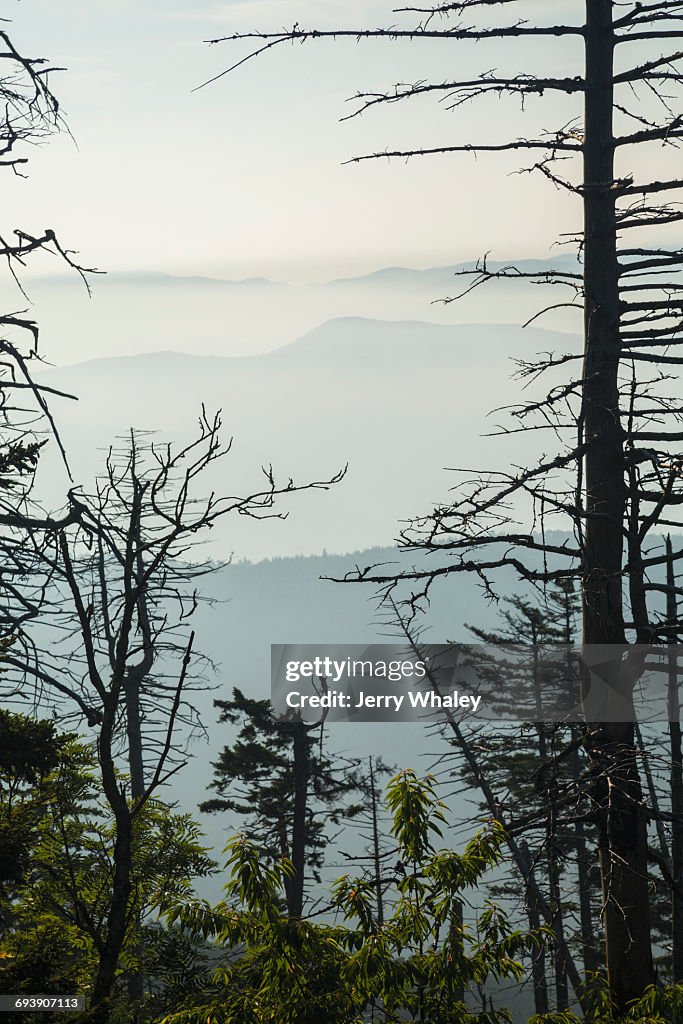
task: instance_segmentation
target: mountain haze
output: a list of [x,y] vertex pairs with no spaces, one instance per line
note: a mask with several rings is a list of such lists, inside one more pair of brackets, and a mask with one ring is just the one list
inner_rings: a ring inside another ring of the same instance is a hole
[[[347,477],[330,491],[289,498],[286,507],[292,514],[286,522],[238,523],[227,533],[215,530],[217,558],[232,549],[253,559],[275,554],[315,553],[323,550],[345,551],[393,541],[399,522],[446,499],[451,484],[445,466],[504,466],[508,458],[536,457],[536,439],[516,434],[513,441],[481,436],[495,429],[497,418],[486,418],[489,409],[517,399],[518,387],[509,379],[514,367],[512,356],[532,359],[539,350],[564,352],[578,343],[566,334],[508,325],[447,325],[414,321],[383,321],[349,316],[324,323],[290,344],[258,356],[223,357],[164,352],[96,360],[39,373],[41,383],[77,395],[78,402],[54,399],[53,407],[78,483],[86,486],[101,466],[104,450],[130,427],[158,432],[158,439],[183,441],[191,438],[203,402],[209,412],[222,408],[226,436],[235,438],[232,452],[210,483],[219,492],[236,493],[259,484],[259,466],[272,464],[281,478],[324,480],[348,463]],[[58,502],[60,466],[43,460],[43,493],[48,504]]]
[[[46,278],[28,276],[22,280],[32,305],[29,312],[41,324],[43,354],[53,363],[63,365],[93,358],[172,349],[206,355],[245,355],[262,353],[292,341],[326,321],[353,315],[382,320],[418,320],[445,324],[486,322],[522,324],[544,307],[573,298],[566,288],[533,285],[525,278],[491,283],[450,305],[439,301],[466,291],[472,279],[454,275],[474,266],[474,262],[430,269],[387,268],[362,276],[310,284],[291,284],[259,278],[227,280],[220,277],[176,276],[160,273],[113,273],[91,278],[91,298],[77,275]],[[580,310],[560,309],[538,324],[571,332],[580,330]],[[578,268],[575,260],[567,256],[548,260],[521,260],[517,266],[528,273],[548,266],[566,270]],[[6,308],[15,309],[25,306],[25,299],[5,284]],[[508,265],[488,262],[490,268]]]

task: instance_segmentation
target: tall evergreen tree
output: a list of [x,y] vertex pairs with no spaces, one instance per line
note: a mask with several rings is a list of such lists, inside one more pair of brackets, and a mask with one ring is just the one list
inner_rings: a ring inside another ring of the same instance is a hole
[[293,864],[293,873],[284,877],[288,912],[293,917],[300,917],[304,909],[305,883],[307,874],[319,882],[326,848],[330,840],[329,826],[342,826],[368,808],[378,776],[387,771],[381,761],[376,761],[370,774],[365,772],[361,761],[327,753],[324,748],[320,724],[307,724],[299,720],[280,720],[273,715],[270,702],[247,697],[239,688],[234,688],[232,701],[216,700],[213,705],[221,711],[218,721],[240,727],[236,740],[224,748],[214,764],[214,780],[210,787],[219,795],[200,804],[200,810],[211,813],[231,812],[248,819],[248,835],[269,863],[286,857]]

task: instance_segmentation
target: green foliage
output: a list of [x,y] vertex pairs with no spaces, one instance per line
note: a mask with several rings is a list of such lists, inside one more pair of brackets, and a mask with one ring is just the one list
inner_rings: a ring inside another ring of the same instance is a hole
[[[52,906],[46,906],[42,893],[46,878],[56,879],[64,866],[64,857],[60,855],[61,837],[56,827],[55,810],[58,806],[72,817],[85,812],[88,787],[86,772],[91,754],[72,737],[57,733],[52,722],[33,719],[4,710],[0,711],[0,990],[17,994],[46,993],[71,993],[83,991],[94,966],[94,951],[77,924],[59,904],[59,896],[55,895]],[[28,1019],[25,1014],[12,1014],[7,1024]]]
[[57,765],[62,741],[56,737],[54,724],[48,721],[31,719],[25,716],[12,713],[5,709],[0,708],[0,784],[6,789],[25,784],[34,784],[51,772]]
[[[514,929],[498,904],[487,900],[471,926],[463,921],[463,901],[489,868],[500,863],[504,833],[493,821],[459,852],[436,848],[446,820],[432,780],[406,770],[392,779],[386,795],[399,862],[383,924],[379,926],[373,881],[345,876],[334,885],[330,920],[292,919],[283,909],[282,893],[293,868],[287,858],[269,859],[253,843],[239,836],[226,847],[228,879],[224,901],[215,906],[192,897],[192,878],[213,868],[193,820],[150,798],[136,817],[132,859],[134,882],[127,933],[110,1013],[112,1024],[131,1020],[125,987],[127,977],[140,971],[148,982],[144,1005],[136,1008],[137,1018],[178,1024],[361,1024],[371,1018],[390,1024],[500,1024],[514,1020],[507,1009],[478,1009],[477,993],[490,981],[522,981],[525,961],[547,937]],[[100,794],[93,751],[74,737],[57,735],[52,725],[0,712],[0,811],[31,809],[23,867],[12,884],[11,912],[0,938],[0,991],[89,993],[106,931],[115,832]],[[683,988],[651,989],[619,1019],[613,1015],[604,978],[597,974],[588,985],[593,1011],[584,1019],[591,1024],[683,1024]],[[528,1024],[581,1024],[575,1013],[568,1011],[534,1015]],[[6,1024],[27,1024],[29,1018],[15,1013]]]
[[29,718],[0,709],[0,940],[11,919],[11,901],[17,886],[25,879],[30,867],[30,856],[40,822],[46,812],[47,780],[56,767],[60,758],[63,741],[56,736],[53,723]]
[[145,1005],[137,1015],[155,1020],[191,998],[200,998],[201,993],[211,989],[215,959],[211,945],[202,939],[198,939],[180,927],[162,925],[159,920],[146,926],[144,934],[143,954],[140,965],[146,981]]
[[[583,1019],[591,1024],[681,1024],[683,1020],[683,984],[665,988],[654,986],[649,987],[641,998],[632,1003],[625,1015],[615,1016],[613,1011],[607,982],[604,976],[597,974],[589,979],[586,988],[590,995],[594,1010]],[[582,1024],[582,1020],[571,1011],[533,1015],[527,1024]]]
[[[0,729],[10,730],[16,741],[1,749],[0,762],[0,813],[31,825],[23,834],[24,847],[21,871],[15,872],[13,888],[5,900],[6,924],[0,935],[0,990],[14,992],[89,993],[106,937],[111,900],[115,828],[102,795],[93,749],[70,736],[56,736],[50,725],[0,713]],[[207,874],[215,866],[205,850],[199,828],[189,815],[177,814],[161,801],[149,799],[134,819],[132,858],[132,894],[128,911],[128,927],[118,970],[121,985],[130,974],[142,969],[155,991],[185,992],[188,983],[182,975],[178,937],[165,936],[158,917],[165,907],[191,898],[193,877]],[[42,740],[28,759],[19,738]],[[176,940],[176,977],[166,959]],[[191,970],[187,976],[194,979],[199,972]]]
[[511,930],[502,909],[489,902],[480,913],[476,928],[471,931],[462,922],[462,893],[476,884],[484,871],[498,862],[504,835],[495,823],[473,839],[462,854],[435,849],[432,838],[439,835],[444,815],[430,778],[418,779],[413,771],[402,772],[390,782],[387,800],[393,815],[392,833],[397,843],[402,873],[398,878],[392,912],[381,928],[375,920],[372,886],[367,880],[344,877],[334,886],[334,908],[343,921],[330,924],[290,918],[282,912],[280,895],[292,865],[285,859],[269,864],[254,845],[240,836],[227,847],[229,877],[225,901],[214,907],[198,900],[169,909],[168,919],[199,939],[214,939],[220,957],[210,990],[165,1018],[166,1024],[266,1024],[355,1024],[376,1010],[386,1022],[418,1020],[432,1024],[491,1024],[512,1019],[507,1011],[476,1011],[465,1005],[465,991],[490,979],[520,979],[525,972],[520,959],[536,946],[539,937]]
[[[295,775],[293,760],[293,733],[302,723],[281,721],[273,716],[270,701],[251,699],[235,687],[232,701],[216,700],[213,705],[221,710],[219,721],[240,726],[236,741],[223,749],[214,765],[214,780],[210,787],[219,795],[200,804],[200,809],[207,813],[232,812],[248,819],[248,832],[263,854],[273,861],[292,855],[293,818]],[[326,755],[317,742],[320,731],[309,729],[306,736],[306,768],[307,808],[305,827],[305,862],[317,882],[327,844],[326,825],[338,825],[357,816],[364,808],[370,785],[362,773],[357,762]],[[378,774],[388,771],[379,760],[375,769]]]

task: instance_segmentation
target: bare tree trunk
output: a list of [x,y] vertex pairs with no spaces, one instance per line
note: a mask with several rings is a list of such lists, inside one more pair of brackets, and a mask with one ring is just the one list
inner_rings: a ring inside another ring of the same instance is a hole
[[369,772],[371,807],[372,833],[373,864],[377,911],[377,924],[380,929],[384,925],[383,894],[381,872],[380,839],[378,826],[377,803],[378,799],[375,784],[373,764],[370,756],[369,761]]
[[667,536],[666,546],[667,558],[667,623],[672,632],[669,641],[668,676],[668,697],[670,748],[670,781],[672,822],[671,843],[672,876],[674,881],[672,889],[672,959],[673,981],[677,983],[683,982],[683,899],[680,894],[683,890],[683,749],[680,710],[678,663],[676,652],[678,620],[673,553],[671,541]]
[[[145,785],[140,697],[141,674],[133,667],[128,673],[124,685],[128,750],[128,764],[131,788],[131,795],[133,803],[142,798],[145,792]],[[127,986],[128,999],[132,1004],[139,1003],[144,997],[145,982],[143,974],[136,972],[129,978]],[[136,952],[139,956],[142,951],[141,942],[136,944]],[[140,923],[138,918],[138,928]]]
[[114,816],[116,827],[113,861],[112,891],[110,900],[104,946],[101,952],[93,988],[92,1001],[95,1019],[105,1021],[109,1019],[108,1002],[113,992],[119,961],[126,934],[131,893],[132,835],[132,816],[126,797],[118,786],[112,751],[113,728],[116,715],[116,698],[110,698],[104,710],[98,746],[99,761],[101,766],[103,789]]
[[[593,916],[592,897],[594,886],[592,875],[592,857],[588,847],[585,823],[580,815],[574,825],[574,847],[576,854],[581,944],[585,979],[599,970],[600,960]],[[571,601],[572,592],[565,592],[563,631],[562,641],[566,646],[566,667],[567,679],[575,679],[577,675],[572,649],[576,640]],[[579,750],[584,738],[580,727],[574,723],[569,725],[570,739],[570,747],[569,764],[571,775],[577,785],[582,775],[582,765]]]
[[[531,855],[526,841],[521,841],[519,845],[524,875],[527,882],[526,902],[529,927],[531,931],[538,931],[541,926],[541,917],[539,909],[535,885],[528,884],[535,878]],[[545,965],[545,957],[543,945],[533,952],[532,965],[532,979],[534,995],[534,1006],[536,1014],[549,1013],[548,990]]]
[[293,917],[301,917],[303,908],[306,844],[306,823],[309,771],[309,751],[307,726],[302,722],[294,722],[293,727],[293,752],[294,798],[291,856],[294,872],[288,894],[288,914]]
[[560,866],[557,852],[555,792],[549,794],[549,800],[546,839],[549,895],[553,918],[552,928],[554,933],[553,948],[553,961],[555,977],[556,1007],[559,1011],[565,1009],[569,1006],[569,996],[566,963],[566,943],[564,931],[564,920],[560,879]]
[[128,746],[128,765],[131,787],[131,795],[134,800],[141,799],[145,791],[145,783],[141,716],[140,703],[140,688],[141,680],[139,672],[133,667],[127,674],[124,685],[126,716],[126,727]]
[[[452,985],[450,997],[453,1002],[465,1002],[465,983],[462,971],[457,971],[452,981]],[[458,943],[458,948],[459,952],[464,953],[464,910],[462,901],[458,900],[455,905],[454,910],[454,915],[456,923],[460,930],[460,940]]]
[[[579,908],[581,927],[581,944],[585,975],[596,972],[601,964],[596,951],[597,944],[594,926],[591,896],[593,889],[591,874],[591,866],[592,860],[586,840],[586,831],[583,821],[579,820],[574,825],[574,847],[575,845],[579,893]],[[571,765],[574,778],[578,780],[581,774],[581,765],[578,750],[575,746],[571,758]],[[574,744],[579,739],[578,726],[573,726],[571,730],[571,739]]]
[[[136,601],[139,624],[142,630],[143,642],[143,656],[140,662],[129,667],[123,684],[125,705],[128,748],[128,764],[131,786],[132,804],[143,798],[145,791],[145,777],[143,743],[141,697],[143,685],[154,664],[154,659],[145,585],[145,568],[141,549],[141,504],[144,491],[135,475],[130,522],[130,540],[137,549],[135,560],[135,575],[131,583],[139,593]],[[137,971],[128,979],[127,989],[129,1001],[134,1005],[141,1003],[145,993],[145,982],[143,974]],[[131,431],[131,446],[133,474],[135,470],[136,449],[134,432]],[[140,960],[142,953],[142,943],[139,938],[134,951]],[[136,918],[136,926],[140,932],[141,921],[139,913]]]
[[635,731],[636,741],[641,755],[647,790],[655,822],[661,858],[666,870],[670,872],[672,867],[670,854],[655,781],[651,767],[648,753],[640,727],[636,722]]
[[[567,1008],[569,1002],[565,955],[566,946],[564,931],[559,867],[556,842],[556,801],[553,768],[553,776],[546,791],[546,846],[549,899],[552,916],[552,929],[554,933],[553,955],[557,1009]],[[532,629],[532,648],[533,666],[532,673],[537,717],[536,726],[539,763],[544,766],[550,757],[552,763],[553,751],[548,746],[548,738],[545,725],[540,719],[542,710],[542,681],[540,677],[540,662],[539,639],[536,630]],[[545,966],[542,961],[545,1001],[547,1007],[547,983],[545,977]],[[537,908],[534,916],[540,920]],[[536,993],[536,980],[534,976],[534,989]]]
[[[616,240],[613,113],[614,37],[612,0],[586,0],[585,48],[586,56],[584,166],[584,218],[585,351],[582,420],[587,450],[585,461],[586,524],[583,551],[583,641],[585,645],[624,644],[625,634],[622,602],[622,551],[626,496],[623,436],[619,410],[620,310]],[[616,1010],[620,1013],[655,980],[651,949],[646,832],[632,722],[603,723],[588,734],[596,781],[594,791],[603,894],[607,975]]]

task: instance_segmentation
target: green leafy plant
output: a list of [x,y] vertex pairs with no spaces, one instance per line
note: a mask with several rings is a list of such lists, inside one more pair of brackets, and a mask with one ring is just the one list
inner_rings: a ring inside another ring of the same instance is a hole
[[487,1024],[513,1020],[508,1010],[474,1010],[466,993],[490,979],[521,979],[524,974],[522,959],[536,947],[541,936],[513,930],[501,908],[492,902],[484,905],[472,930],[463,923],[462,897],[500,857],[503,832],[494,822],[470,841],[462,854],[434,848],[445,818],[431,776],[420,780],[411,769],[398,774],[388,785],[387,797],[399,857],[393,904],[382,925],[378,924],[372,881],[345,876],[335,884],[332,908],[337,916],[333,924],[289,917],[283,912],[281,896],[292,865],[285,859],[269,864],[254,844],[239,836],[227,846],[229,878],[225,901],[214,907],[203,901],[184,902],[169,910],[168,919],[199,939],[215,941],[219,958],[210,989],[164,1018],[165,1024],[315,1024],[361,1024],[369,1013],[386,1022],[414,1020],[432,1024]]
[[[113,888],[115,825],[102,795],[93,749],[75,737],[55,734],[51,724],[1,714],[0,729],[8,733],[10,740],[0,756],[0,844],[6,832],[22,848],[19,866],[0,892],[4,924],[0,929],[0,989],[12,993],[90,994],[104,942]],[[215,865],[203,845],[200,830],[189,814],[178,814],[160,800],[150,798],[135,816],[131,854],[132,891],[126,911],[126,936],[117,966],[116,1020],[130,1017],[124,985],[132,973],[142,970],[149,980],[148,1001],[153,1007],[166,1008],[160,993],[186,991],[178,936],[167,935],[159,916],[165,908],[191,898],[193,877],[208,874]],[[21,741],[29,736],[40,742],[27,757]],[[175,977],[171,977],[171,947],[175,944]],[[21,824],[8,830],[7,822]]]

